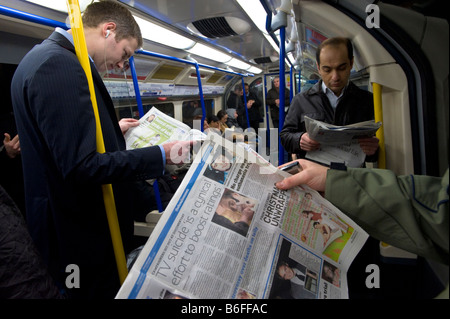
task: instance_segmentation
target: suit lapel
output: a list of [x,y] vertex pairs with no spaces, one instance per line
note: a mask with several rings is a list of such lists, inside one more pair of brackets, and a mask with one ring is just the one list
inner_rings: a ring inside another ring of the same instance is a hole
[[[94,85],[96,88],[96,95],[100,94],[102,96],[96,96],[98,107],[102,107],[106,110],[113,125],[116,137],[115,141],[119,144],[121,149],[125,149],[125,143],[122,132],[118,123],[117,114],[116,116],[114,105],[110,95],[100,75],[97,71],[95,65],[91,62],[91,67],[93,78]],[[105,139],[105,147],[108,145]]]
[[[118,120],[115,111],[114,105],[105,85],[100,75],[97,71],[95,66],[91,61],[91,66],[94,84],[98,91],[101,95],[102,97],[102,101],[107,110],[110,117],[113,122],[117,124],[116,126],[115,124],[116,133],[119,132],[121,136],[121,133],[120,128],[118,124]],[[97,103],[99,103],[98,96],[97,98]]]

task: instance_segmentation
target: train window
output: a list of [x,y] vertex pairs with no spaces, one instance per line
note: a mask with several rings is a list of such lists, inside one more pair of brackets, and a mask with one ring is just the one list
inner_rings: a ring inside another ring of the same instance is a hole
[[[119,119],[119,120],[123,118],[132,118],[139,119],[140,117],[139,110],[137,106],[138,105],[128,105],[124,106],[116,106],[116,112]],[[172,117],[174,117],[174,104],[172,103],[159,103],[157,104],[149,104],[143,105],[143,110],[144,114],[150,110],[153,106],[155,107],[162,112]]]
[[201,106],[200,101],[196,100],[192,100],[190,101],[183,101],[182,106],[182,114],[183,122],[188,125],[192,128],[193,126],[193,121],[196,120],[201,119],[203,114]]
[[124,107],[120,107],[116,108],[116,112],[119,120],[123,118],[138,118],[138,111],[137,106],[122,106]]
[[168,103],[164,103],[152,104],[143,105],[143,108],[144,114],[148,112],[152,107],[155,107],[160,111],[171,117],[175,118],[174,108],[174,104],[169,102]]
[[[203,113],[200,100],[186,100],[188,101],[183,101],[182,106],[182,121],[186,124],[193,128],[193,120],[199,120],[203,117]],[[206,113],[205,118],[213,114],[214,100],[208,99],[204,101]]]

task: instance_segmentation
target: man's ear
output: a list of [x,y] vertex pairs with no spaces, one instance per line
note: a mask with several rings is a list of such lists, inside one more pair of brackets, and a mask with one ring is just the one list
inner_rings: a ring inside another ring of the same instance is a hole
[[106,38],[107,38],[113,30],[114,32],[116,28],[116,24],[113,22],[108,22],[103,24],[102,29],[103,36]]

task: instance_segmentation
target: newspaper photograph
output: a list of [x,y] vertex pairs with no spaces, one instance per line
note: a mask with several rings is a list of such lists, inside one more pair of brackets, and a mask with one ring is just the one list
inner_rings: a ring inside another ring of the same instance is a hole
[[320,149],[307,152],[306,158],[314,161],[328,165],[332,162],[344,163],[347,167],[361,167],[366,157],[359,144],[357,139],[359,138],[375,136],[376,132],[381,126],[382,122],[369,121],[361,122],[345,126],[338,126],[315,120],[305,116],[305,126],[310,138],[320,143]]
[[265,298],[338,299],[348,298],[346,275],[351,263],[364,244],[369,235],[318,193],[306,186],[298,187],[286,191],[278,189],[274,184],[290,175],[274,167],[246,144],[233,143],[211,132],[203,143],[182,183],[170,202],[129,273],[116,297],[120,299],[187,298],[261,299]]
[[125,138],[127,149],[133,149],[162,144],[169,141],[184,140],[201,140],[205,139],[206,135],[200,131],[195,129],[192,129],[187,125],[167,115],[160,111],[155,107],[152,107],[146,114],[139,119],[139,126],[130,128],[125,134]]

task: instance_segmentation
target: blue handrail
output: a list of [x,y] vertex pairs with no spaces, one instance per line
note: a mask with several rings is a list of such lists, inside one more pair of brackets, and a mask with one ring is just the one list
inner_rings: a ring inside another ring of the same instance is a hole
[[[285,27],[280,27],[280,58],[279,62],[280,82],[280,89],[279,91],[280,95],[279,100],[280,98],[279,107],[279,117],[278,134],[280,132],[284,124],[285,112],[284,108],[285,106],[285,65],[284,67],[285,59]],[[278,135],[278,165],[284,164],[284,148],[281,143],[280,134]]]
[[64,29],[69,29],[69,28],[65,23],[50,19],[35,15],[11,8],[0,5],[0,13],[4,15],[19,19],[44,25],[54,27],[60,27]]
[[245,84],[244,77],[241,78],[243,93],[244,105],[245,115],[246,113],[247,128],[250,128],[249,116],[248,115],[247,101],[245,89]]
[[[183,59],[166,55],[148,51],[144,50],[139,50],[134,53],[168,60],[182,63],[192,65],[194,65],[196,69],[197,79],[202,110],[201,131],[205,130],[204,129],[204,123],[206,111],[204,100],[200,74],[199,67],[215,70],[222,72],[231,74],[241,76],[242,78],[246,76],[255,76],[249,73],[243,74],[236,72],[215,67],[199,63],[195,61],[191,60]],[[248,121],[248,113],[247,115],[247,123]]]

